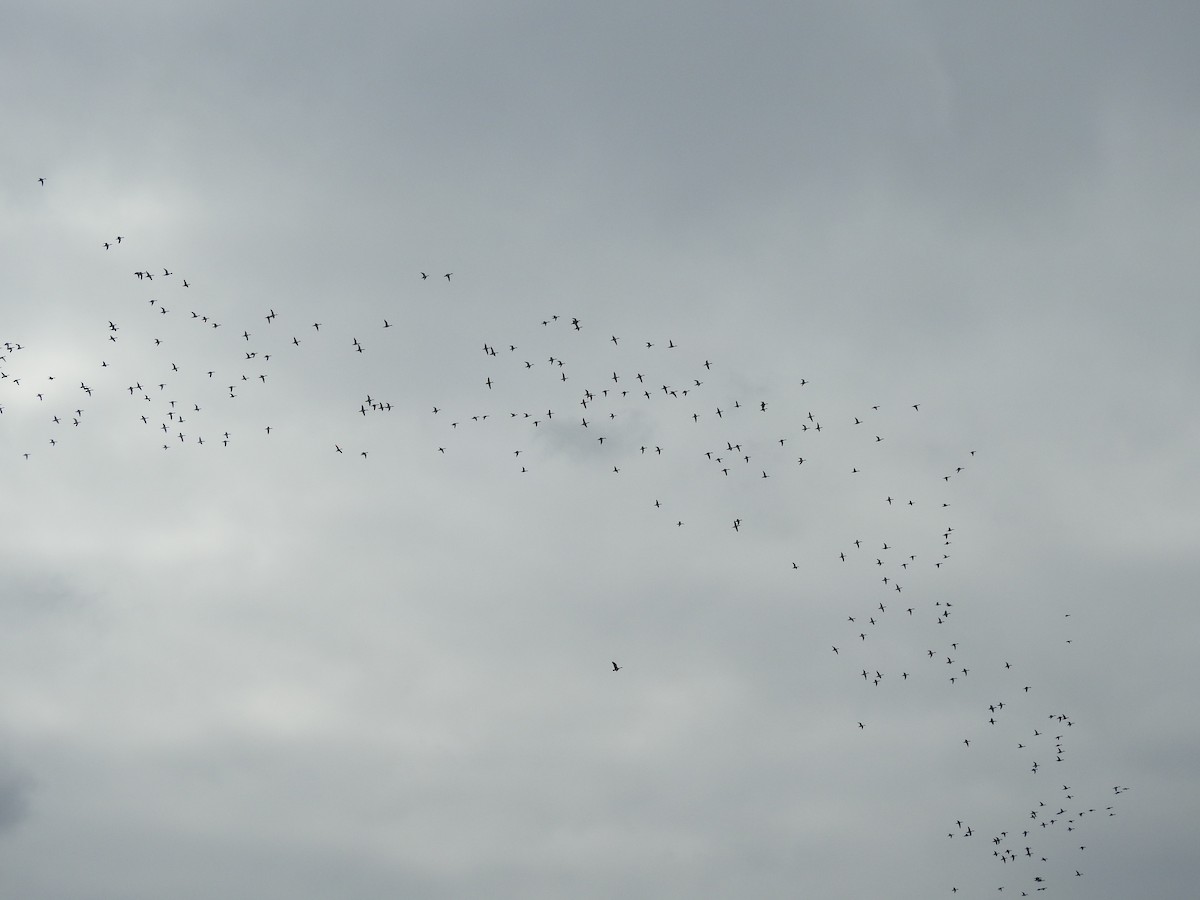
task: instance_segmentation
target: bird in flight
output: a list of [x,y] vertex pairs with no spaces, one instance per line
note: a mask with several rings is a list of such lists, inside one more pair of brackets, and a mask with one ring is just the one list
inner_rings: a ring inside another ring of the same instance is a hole
[[618,664],[614,661],[612,661],[613,672],[614,671],[615,672],[619,671],[622,667],[618,666]]

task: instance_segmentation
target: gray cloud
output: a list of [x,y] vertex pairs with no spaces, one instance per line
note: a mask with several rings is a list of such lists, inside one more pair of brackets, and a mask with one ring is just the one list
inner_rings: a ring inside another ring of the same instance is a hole
[[30,804],[30,795],[34,784],[28,775],[12,768],[6,764],[0,764],[0,835],[16,828],[29,816]]
[[21,342],[0,361],[0,463],[6,472],[0,601],[0,871],[5,893],[23,897],[289,896],[936,896],[1047,888],[1054,897],[1175,896],[1188,878],[1198,787],[1191,773],[1195,555],[1197,189],[1196,12],[1180,3],[1113,11],[1075,3],[794,8],[779,4],[618,4],[586,11],[546,2],[358,8],[16,4],[0,37],[0,91],[12,137],[3,145],[0,341]]

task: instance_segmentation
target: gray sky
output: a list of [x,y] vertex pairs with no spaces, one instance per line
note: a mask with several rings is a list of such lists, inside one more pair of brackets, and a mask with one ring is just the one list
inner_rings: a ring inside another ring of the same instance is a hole
[[0,606],[0,894],[25,898],[622,897],[974,897],[1028,893],[1064,898],[1182,897],[1195,886],[1197,578],[1200,172],[1200,10],[1185,3],[654,4],[470,3],[343,6],[10,2],[0,17],[0,98],[5,114],[0,201],[0,463],[6,470]]

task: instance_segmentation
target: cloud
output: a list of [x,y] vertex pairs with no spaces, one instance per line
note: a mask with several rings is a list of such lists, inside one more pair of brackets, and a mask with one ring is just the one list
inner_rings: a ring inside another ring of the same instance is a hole
[[29,815],[33,781],[29,775],[0,760],[0,833],[16,830]]

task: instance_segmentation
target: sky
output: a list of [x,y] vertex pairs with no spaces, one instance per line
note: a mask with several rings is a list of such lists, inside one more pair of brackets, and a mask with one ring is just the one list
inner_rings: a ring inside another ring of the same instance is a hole
[[1200,267],[1200,10],[1192,3],[605,3],[36,3],[15,0],[0,13],[0,465],[5,468],[0,593],[0,894],[24,898],[601,898],[790,897],[1186,897],[1196,884],[1198,638]]

